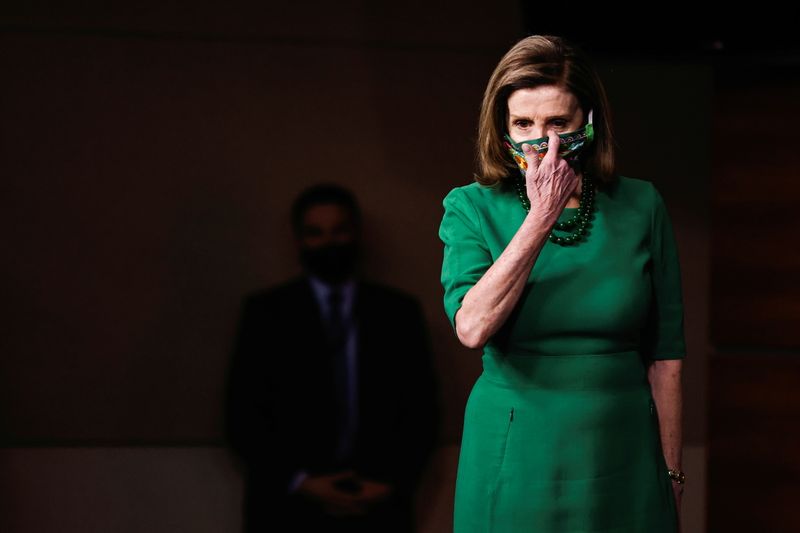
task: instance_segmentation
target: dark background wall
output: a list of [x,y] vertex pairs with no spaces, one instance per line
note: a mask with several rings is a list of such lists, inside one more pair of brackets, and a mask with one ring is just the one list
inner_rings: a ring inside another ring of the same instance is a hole
[[[451,186],[469,181],[472,164],[471,143],[482,87],[503,47],[518,31],[513,25],[490,24],[498,30],[488,35],[475,20],[447,36],[432,22],[417,25],[356,3],[351,13],[330,8],[273,13],[267,6],[217,19],[214,2],[194,7],[196,20],[154,7],[137,16],[35,17],[29,26],[5,32],[2,56],[4,115],[2,237],[11,253],[2,268],[7,290],[2,312],[9,331],[4,337],[2,434],[6,443],[77,442],[110,443],[220,442],[220,397],[239,300],[245,292],[283,279],[297,270],[287,232],[288,206],[300,189],[322,180],[337,180],[356,190],[367,212],[368,274],[411,290],[424,299],[444,354],[455,345],[440,323],[437,226],[441,199]],[[480,17],[488,23],[499,18],[493,7]],[[392,37],[391,23],[408,32]]]
[[649,18],[634,26],[618,22],[614,32],[593,18],[540,17],[517,2],[379,5],[366,2],[226,5],[209,2],[146,2],[123,8],[88,1],[79,8],[43,4],[4,9],[0,18],[0,112],[0,239],[3,243],[0,367],[0,531],[236,531],[241,479],[222,447],[222,391],[240,299],[247,291],[283,280],[297,271],[286,224],[290,202],[301,189],[320,180],[336,180],[356,190],[366,212],[369,276],[406,289],[421,298],[431,327],[444,402],[441,448],[419,497],[421,530],[447,531],[463,404],[480,369],[479,354],[459,347],[441,310],[439,224],[442,198],[451,188],[471,181],[475,124],[482,91],[497,60],[516,39],[528,33],[562,33],[581,42],[594,52],[617,118],[621,173],[654,181],[665,196],[678,235],[683,271],[690,356],[686,366],[686,469],[695,481],[687,489],[685,531],[703,531],[705,517],[705,466],[710,240],[711,155],[715,57],[742,48],[730,33],[688,31],[679,39]]
[[[797,391],[800,380],[800,249],[797,236],[800,226],[800,212],[793,201],[800,193],[800,152],[781,140],[787,132],[793,130],[800,114],[800,63],[761,61],[747,65],[731,64],[720,70],[714,113],[714,160],[712,178],[714,190],[713,205],[711,342],[709,402],[709,526],[713,531],[748,530],[794,531],[800,529],[800,511],[795,503],[800,495],[800,425],[800,396]],[[741,489],[743,472],[747,485],[760,487],[747,497]],[[730,508],[747,509],[742,513],[731,513]]]

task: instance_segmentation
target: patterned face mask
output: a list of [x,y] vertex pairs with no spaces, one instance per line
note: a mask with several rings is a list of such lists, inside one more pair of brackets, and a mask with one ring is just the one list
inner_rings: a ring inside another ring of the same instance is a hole
[[[559,134],[561,141],[558,155],[563,158],[569,160],[575,160],[580,152],[592,142],[594,138],[593,123],[593,113],[591,110],[588,115],[588,123],[580,129],[573,132],[563,134]],[[523,174],[527,171],[527,164],[524,153],[522,149],[522,144],[529,144],[537,154],[540,160],[543,159],[548,149],[548,137],[544,137],[537,139],[518,142],[513,141],[510,136],[506,134],[504,144],[510,154],[519,167]]]

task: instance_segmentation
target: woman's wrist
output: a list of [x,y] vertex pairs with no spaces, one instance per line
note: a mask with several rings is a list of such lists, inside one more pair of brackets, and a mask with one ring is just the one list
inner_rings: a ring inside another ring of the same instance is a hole
[[678,469],[668,469],[668,474],[673,483],[676,483],[682,485],[685,483],[685,474],[682,470]]
[[559,213],[555,211],[546,211],[542,209],[533,209],[526,215],[526,221],[530,220],[539,231],[541,231],[544,236],[547,237],[559,218]]

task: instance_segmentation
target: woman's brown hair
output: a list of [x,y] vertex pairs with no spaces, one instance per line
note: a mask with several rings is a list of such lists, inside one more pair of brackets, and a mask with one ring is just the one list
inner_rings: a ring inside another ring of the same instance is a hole
[[510,49],[499,62],[490,79],[484,95],[479,121],[477,146],[479,171],[475,178],[479,183],[489,186],[497,184],[504,178],[517,173],[519,169],[503,145],[503,136],[507,130],[507,100],[512,93],[519,89],[550,85],[563,87],[575,95],[586,117],[591,109],[593,113],[594,141],[580,157],[584,169],[601,182],[612,182],[615,177],[615,158],[609,106],[604,88],[594,68],[584,53],[574,45],[559,36],[530,36],[521,40]]

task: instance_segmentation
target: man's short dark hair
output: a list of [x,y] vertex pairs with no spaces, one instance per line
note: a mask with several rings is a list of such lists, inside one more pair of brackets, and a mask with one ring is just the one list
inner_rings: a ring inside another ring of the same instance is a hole
[[304,216],[311,207],[319,205],[337,205],[347,210],[351,215],[354,225],[359,229],[361,225],[361,211],[353,192],[339,185],[331,183],[323,183],[311,187],[300,193],[293,203],[291,210],[291,221],[293,230],[297,236],[301,233]]

